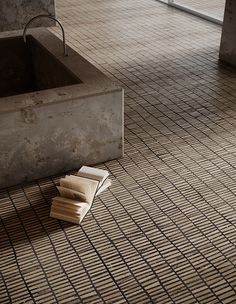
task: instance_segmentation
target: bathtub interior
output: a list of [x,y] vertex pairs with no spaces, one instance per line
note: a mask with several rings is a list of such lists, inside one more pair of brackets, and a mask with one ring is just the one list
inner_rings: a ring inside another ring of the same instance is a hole
[[0,97],[4,97],[26,93],[71,85],[81,83],[81,80],[77,77],[69,70],[52,54],[31,35],[27,35],[27,43],[24,43],[22,36],[19,36],[0,39]]

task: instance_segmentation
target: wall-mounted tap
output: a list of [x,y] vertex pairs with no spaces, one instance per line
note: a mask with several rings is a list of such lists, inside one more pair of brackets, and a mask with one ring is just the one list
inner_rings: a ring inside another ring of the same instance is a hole
[[53,20],[57,22],[59,25],[62,31],[63,43],[63,48],[64,56],[68,56],[67,48],[65,38],[65,34],[64,29],[60,21],[58,20],[54,17],[50,15],[45,15],[41,14],[43,15],[38,15],[30,19],[25,26],[23,32],[23,37],[25,44],[26,42],[26,32],[29,25],[35,20],[39,18],[48,18]]

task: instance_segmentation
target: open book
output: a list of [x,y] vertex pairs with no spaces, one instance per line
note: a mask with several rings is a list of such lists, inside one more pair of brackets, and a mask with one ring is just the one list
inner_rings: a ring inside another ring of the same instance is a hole
[[91,207],[95,196],[101,193],[111,185],[111,180],[107,178],[110,174],[107,171],[100,169],[84,166],[78,171],[77,175],[67,175],[63,178],[60,179],[59,186],[57,186],[60,196],[54,197],[52,201],[50,216],[59,219],[75,223],[80,224],[87,213]]
[[80,170],[78,171],[77,176],[82,177],[83,177],[98,181],[99,182],[98,187],[98,188],[95,195],[97,195],[101,193],[111,185],[111,181],[112,180],[108,179],[109,173],[108,171],[96,168],[94,168],[86,166],[82,166]]

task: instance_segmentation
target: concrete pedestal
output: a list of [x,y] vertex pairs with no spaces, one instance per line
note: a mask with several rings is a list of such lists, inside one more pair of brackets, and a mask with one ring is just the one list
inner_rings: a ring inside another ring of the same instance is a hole
[[[49,82],[56,81],[57,85],[47,89],[0,98],[0,188],[7,187],[20,183],[60,173],[73,169],[77,169],[82,165],[91,165],[121,157],[123,153],[123,90],[116,86],[113,82],[77,53],[68,47],[68,56],[64,56],[63,52],[62,43],[57,37],[48,31],[40,29],[28,30],[36,44],[31,46],[30,37],[28,37],[28,47],[32,49],[32,57],[38,65],[34,67],[34,74],[38,83],[45,85]],[[66,71],[81,81],[71,85],[61,82],[66,76]],[[0,39],[10,41],[16,37],[21,37],[21,33],[0,33]],[[3,56],[2,64],[4,67],[5,60]],[[6,73],[6,68],[0,69]],[[62,84],[58,87],[58,81]]]
[[223,25],[221,42],[220,49],[220,59],[226,62],[235,66],[236,66],[236,1],[234,0],[226,0],[224,19]]

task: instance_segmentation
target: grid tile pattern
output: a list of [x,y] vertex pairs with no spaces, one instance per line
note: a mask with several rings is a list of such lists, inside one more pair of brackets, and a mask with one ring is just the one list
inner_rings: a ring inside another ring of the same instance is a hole
[[[3,190],[0,194],[1,235],[0,251],[0,293],[1,303],[97,303],[126,303],[191,304],[236,303],[236,274],[235,270],[236,220],[236,118],[236,73],[234,69],[218,62],[218,52],[221,28],[152,0],[57,0],[58,16],[64,24],[69,44],[111,78],[125,88],[125,156],[121,159],[107,162],[98,166],[111,171],[113,186],[95,200],[91,211],[80,226],[49,218],[50,199],[57,194],[55,185],[59,177],[49,177],[36,182]],[[54,27],[54,32],[60,37],[60,30]]]

